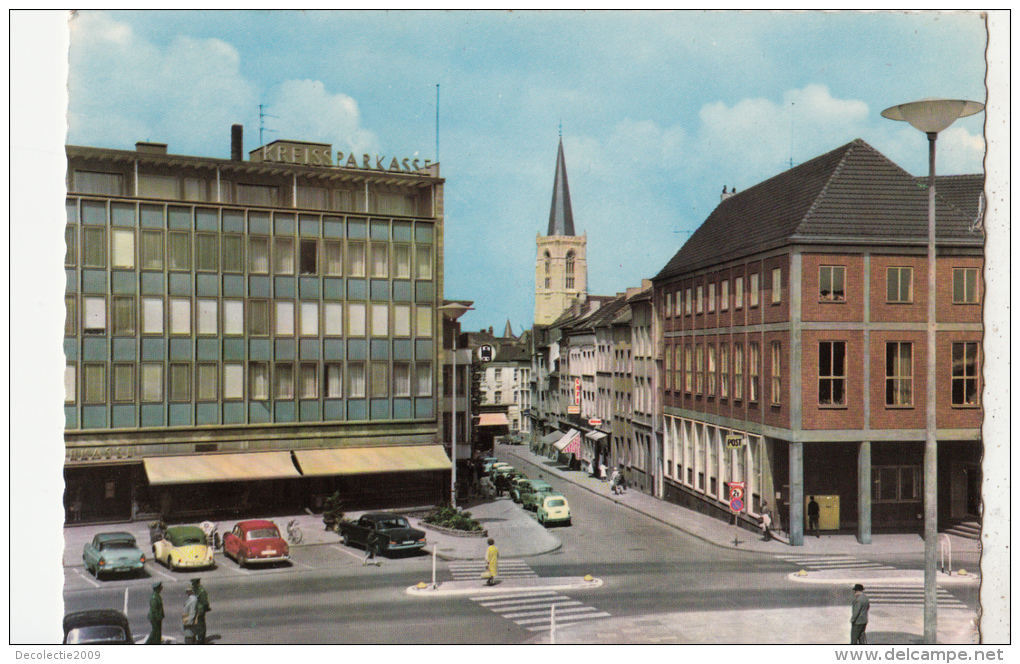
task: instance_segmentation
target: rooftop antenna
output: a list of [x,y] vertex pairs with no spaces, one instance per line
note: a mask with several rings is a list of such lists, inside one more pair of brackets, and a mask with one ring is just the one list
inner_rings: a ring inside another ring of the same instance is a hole
[[439,163],[440,159],[440,143],[439,130],[440,88],[440,84],[436,83],[436,128],[435,132],[436,138],[436,162]]
[[279,117],[274,115],[268,114],[264,112],[265,107],[263,104],[259,104],[259,113],[260,125],[259,129],[260,133],[259,138],[259,142],[260,146],[265,145],[263,138],[263,131],[275,132],[277,130],[269,129],[265,129],[264,124],[264,118],[269,117],[279,119]]
[[791,170],[793,167],[793,145],[794,135],[793,130],[794,126],[793,107],[796,103],[791,101],[791,115],[790,126],[791,126],[790,133],[790,157],[789,162]]

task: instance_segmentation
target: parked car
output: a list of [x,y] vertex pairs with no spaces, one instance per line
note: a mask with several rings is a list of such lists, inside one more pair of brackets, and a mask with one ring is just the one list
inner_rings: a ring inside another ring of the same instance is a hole
[[214,565],[213,552],[212,548],[208,546],[206,536],[203,530],[197,526],[184,525],[168,527],[163,533],[160,539],[153,544],[153,553],[156,560],[163,563],[171,570],[182,568],[195,568],[210,567]]
[[571,517],[569,504],[565,496],[558,492],[542,494],[536,510],[536,516],[539,523],[547,526],[551,523],[563,523],[566,525],[571,525]]
[[490,468],[490,473],[494,475],[514,470],[513,466],[507,463],[497,461],[492,464]]
[[92,540],[84,545],[82,555],[85,567],[99,580],[103,574],[123,572],[136,573],[144,570],[145,556],[137,545],[136,538],[130,533],[120,531],[97,533]]
[[532,511],[536,511],[541,500],[541,497],[547,494],[555,492],[555,489],[547,483],[540,480],[535,481],[530,481],[526,488],[522,489],[521,494],[521,504],[524,509]]
[[63,619],[63,644],[133,644],[128,618],[121,611],[108,609],[89,609],[66,614]]
[[491,473],[494,464],[499,463],[499,460],[495,457],[482,457],[480,460],[482,472],[482,475],[487,475]]
[[231,531],[223,536],[223,553],[234,560],[242,567],[252,563],[272,563],[289,561],[289,546],[282,537],[276,524],[267,520],[246,520],[237,523]]
[[544,489],[551,492],[553,487],[543,480],[528,479],[520,481],[511,489],[511,496],[514,501],[520,503],[524,506],[524,501],[527,494]]
[[339,529],[341,539],[345,545],[367,546],[369,536],[376,535],[379,553],[389,553],[403,551],[420,551],[426,544],[426,533],[421,530],[411,527],[406,517],[398,514],[379,512],[365,513],[356,521],[340,522]]

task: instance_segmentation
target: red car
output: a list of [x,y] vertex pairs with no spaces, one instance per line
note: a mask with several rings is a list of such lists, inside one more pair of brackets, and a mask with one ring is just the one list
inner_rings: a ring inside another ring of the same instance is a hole
[[276,524],[267,520],[245,520],[237,523],[231,531],[223,537],[223,549],[225,554],[236,561],[239,566],[243,567],[250,563],[271,563],[289,561],[289,548],[287,543],[281,536]]

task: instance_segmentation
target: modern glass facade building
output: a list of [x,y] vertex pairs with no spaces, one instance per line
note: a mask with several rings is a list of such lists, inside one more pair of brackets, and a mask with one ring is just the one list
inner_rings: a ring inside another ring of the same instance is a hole
[[372,161],[335,166],[331,146],[282,140],[254,150],[244,162],[236,133],[232,160],[169,155],[164,144],[139,143],[133,151],[68,146],[66,252],[66,504],[69,520],[123,518],[152,513],[174,514],[316,503],[338,487],[355,503],[391,505],[431,502],[441,494],[450,461],[438,438],[439,352],[436,305],[442,301],[443,182],[435,165]]

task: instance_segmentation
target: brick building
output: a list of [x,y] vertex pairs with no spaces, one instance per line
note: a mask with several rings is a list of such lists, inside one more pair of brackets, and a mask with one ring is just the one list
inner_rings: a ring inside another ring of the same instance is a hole
[[[925,418],[927,193],[924,180],[913,177],[859,139],[736,194],[729,194],[653,280],[656,311],[662,331],[662,498],[728,519],[727,482],[747,482],[747,521],[754,521],[765,499],[775,507],[794,544],[801,543],[808,496],[826,496],[828,527],[856,531],[861,542],[870,542],[872,529],[921,530],[923,523],[923,460]],[[981,374],[983,232],[979,212],[983,176],[940,177],[937,183],[937,380],[939,523],[980,518]]]

